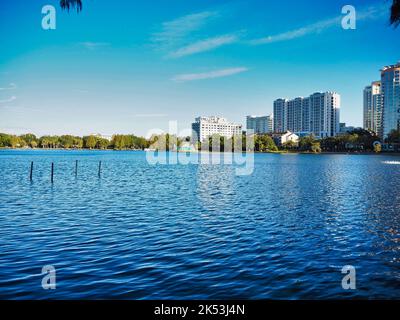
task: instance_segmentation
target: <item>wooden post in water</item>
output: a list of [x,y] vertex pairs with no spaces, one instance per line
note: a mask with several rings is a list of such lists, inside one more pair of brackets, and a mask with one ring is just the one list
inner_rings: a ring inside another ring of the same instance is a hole
[[30,173],[30,181],[33,181],[33,161],[31,162]]
[[75,177],[77,177],[78,171],[78,160],[76,160],[75,167]]
[[52,163],[51,168],[51,183],[55,182],[54,181],[54,163]]
[[102,163],[103,162],[99,161],[98,174],[99,179],[101,176],[101,167]]

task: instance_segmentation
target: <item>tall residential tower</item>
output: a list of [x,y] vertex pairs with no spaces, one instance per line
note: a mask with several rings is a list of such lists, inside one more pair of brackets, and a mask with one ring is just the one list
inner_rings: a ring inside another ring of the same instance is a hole
[[375,81],[369,86],[365,87],[364,91],[363,116],[363,125],[364,129],[375,132],[382,137],[383,133],[382,120],[382,106],[381,81]]
[[274,102],[274,129],[276,133],[290,131],[298,135],[303,136],[313,134],[317,137],[322,138],[336,136],[339,132],[341,98],[339,94],[334,92],[320,92],[313,94],[307,98],[299,97],[292,100],[279,99]]

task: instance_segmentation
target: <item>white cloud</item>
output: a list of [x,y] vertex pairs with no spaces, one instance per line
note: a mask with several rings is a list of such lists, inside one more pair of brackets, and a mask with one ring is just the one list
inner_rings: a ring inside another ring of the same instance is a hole
[[235,43],[239,40],[239,36],[231,34],[233,35],[224,35],[206,39],[194,43],[183,47],[175,51],[168,55],[169,57],[174,58],[178,58],[202,52],[209,51],[215,49],[224,45]]
[[14,83],[10,83],[8,87],[0,87],[0,90],[12,90],[17,88],[16,84]]
[[[322,32],[332,27],[336,27],[341,28],[341,21],[344,16],[345,15],[341,15],[336,17],[328,19],[322,20],[313,24],[308,25],[300,28],[266,37],[250,41],[251,44],[255,45],[266,44],[284,41],[287,41],[303,37],[312,34],[317,34]],[[387,14],[388,10],[388,6],[386,5],[379,5],[367,7],[357,11],[357,22],[370,19],[376,19],[382,17],[383,14]]]
[[248,68],[242,67],[238,67],[236,68],[231,68],[212,71],[204,73],[200,73],[184,74],[178,75],[172,78],[172,80],[178,82],[182,82],[200,80],[217,78],[229,76],[248,71]]
[[80,45],[81,45],[87,49],[92,50],[103,47],[106,47],[110,45],[109,43],[103,42],[81,42]]
[[202,28],[211,18],[216,17],[219,13],[212,11],[206,11],[197,13],[186,15],[171,21],[165,22],[162,25],[162,31],[152,34],[152,42],[164,48],[170,47],[175,45],[179,43],[189,34]]
[[13,96],[8,99],[4,100],[0,100],[0,103],[8,103],[12,102],[17,99],[16,96]]

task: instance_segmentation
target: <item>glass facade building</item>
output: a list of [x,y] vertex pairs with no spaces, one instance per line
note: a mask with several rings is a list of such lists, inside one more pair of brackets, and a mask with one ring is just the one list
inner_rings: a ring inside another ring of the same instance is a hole
[[387,137],[392,130],[400,130],[400,61],[398,64],[385,67],[381,70],[381,85],[382,95],[383,117],[383,136]]
[[259,134],[263,134],[272,133],[273,131],[273,118],[270,114],[270,116],[247,116],[246,121],[246,126],[247,130],[253,130],[254,133]]

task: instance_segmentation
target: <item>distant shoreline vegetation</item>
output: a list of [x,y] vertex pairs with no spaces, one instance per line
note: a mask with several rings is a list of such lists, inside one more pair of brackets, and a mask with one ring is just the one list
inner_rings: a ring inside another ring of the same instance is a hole
[[115,150],[127,150],[144,149],[149,147],[152,141],[144,138],[133,135],[114,135],[111,140],[96,135],[84,136],[82,137],[70,135],[54,136],[46,136],[38,137],[34,134],[14,135],[0,133],[0,148],[30,148],[34,149],[38,148],[43,149],[79,149],[102,150],[114,149]]
[[[98,135],[92,135],[80,137],[71,135],[51,136],[46,136],[38,137],[33,134],[16,135],[0,133],[0,148],[21,149],[27,148],[38,149],[68,149],[77,150],[81,149],[90,150],[144,150],[148,148],[160,151],[179,151],[181,147],[190,144],[190,137],[186,137],[182,138],[167,134],[159,135],[154,135],[149,139],[131,134],[127,135],[117,134],[113,135],[111,139],[107,139]],[[291,152],[314,153],[347,153],[351,152],[362,153],[378,153],[389,150],[382,150],[382,145],[375,143],[381,139],[374,133],[360,128],[354,131],[334,137],[330,137],[322,139],[318,139],[312,136],[301,137],[297,143],[290,141],[282,145],[277,145],[271,134],[254,135],[254,152],[269,152],[274,153]],[[241,147],[243,152],[246,152],[246,134],[235,136],[229,139],[218,135],[214,135],[202,143],[198,142],[192,147],[196,151],[202,151],[226,152],[225,146],[228,146],[227,150],[238,151]],[[392,152],[400,150],[400,130],[393,131],[384,142],[393,146]],[[219,141],[217,148],[213,145],[212,141]]]

